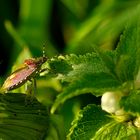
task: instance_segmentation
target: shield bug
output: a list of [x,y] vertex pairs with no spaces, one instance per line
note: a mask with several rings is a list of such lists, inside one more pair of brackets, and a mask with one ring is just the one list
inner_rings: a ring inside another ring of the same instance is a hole
[[28,79],[29,81],[33,78],[41,71],[41,68],[42,64],[46,62],[47,61],[47,57],[45,56],[45,52],[43,49],[43,57],[35,58],[26,59],[24,62],[23,66],[18,69],[11,74],[5,81],[2,87],[2,90],[5,91],[9,91],[17,88],[24,84]]

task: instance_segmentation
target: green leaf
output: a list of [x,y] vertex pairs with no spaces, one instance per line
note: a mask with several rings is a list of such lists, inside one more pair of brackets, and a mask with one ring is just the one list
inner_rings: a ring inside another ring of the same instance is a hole
[[83,109],[80,113],[77,119],[74,121],[70,130],[70,132],[67,137],[69,138],[67,139],[76,140],[88,140],[94,136],[96,132],[97,131],[103,126],[111,121],[111,117],[110,119],[107,115],[109,115],[109,114],[103,111],[99,106],[93,105],[89,105]]
[[138,90],[136,91],[131,91],[128,96],[124,96],[121,100],[120,102],[120,106],[124,108],[124,110],[128,111],[133,113],[140,114],[140,91]]
[[[69,83],[67,87],[65,88],[64,89],[62,93],[58,95],[56,100],[52,107],[51,113],[52,112],[53,113],[59,105],[61,103],[62,103],[68,99],[78,95],[87,93],[91,93],[97,96],[102,95],[104,91],[111,90],[113,90],[120,87],[121,86],[121,82],[117,79],[116,75],[112,73],[110,69],[103,60],[99,55],[100,54],[96,53],[92,52],[94,53],[84,55],[80,55],[78,56],[74,55],[66,56],[62,61],[62,62],[57,60],[57,59],[52,60],[50,67],[53,72],[54,70],[57,74],[58,72],[58,77],[64,81]],[[52,61],[53,63],[53,68],[52,65]],[[62,66],[63,64],[63,68]]]
[[121,35],[120,43],[119,43],[116,51],[117,53],[117,58],[116,71],[118,75],[123,82],[128,81],[134,80],[138,72],[140,63],[140,43],[139,45],[140,39],[140,19],[139,15],[140,13],[138,9],[136,9],[136,12],[134,16],[129,20],[125,30],[122,36]]
[[75,96],[77,96],[81,94],[91,93],[97,96],[98,96],[102,95],[105,91],[109,90],[113,91],[114,90],[120,86],[120,83],[114,78],[110,75],[105,73],[101,73],[97,74],[87,73],[89,74],[85,74],[81,77],[70,84],[69,85],[67,88],[65,88],[63,92],[57,96],[57,98],[54,103],[51,109],[52,114],[53,113],[61,103],[65,102],[66,100]]
[[121,140],[128,139],[128,137],[136,133],[135,130],[135,129],[132,125],[127,122],[117,122],[109,117],[109,114],[103,111],[99,106],[93,105],[89,105],[82,110],[84,111],[81,111],[78,118],[74,121],[70,130],[70,132],[67,137],[68,139],[73,140],[90,140],[88,139],[97,140]]
[[92,140],[129,140],[129,136],[130,137],[135,134],[136,134],[136,131],[133,125],[128,123],[120,123],[113,121],[111,122],[100,128],[101,129],[97,131],[95,135],[95,136],[92,137]]
[[124,33],[118,46],[115,52],[111,51],[113,52],[100,53],[98,50],[92,53],[88,53],[85,55],[80,55],[78,56],[74,55],[66,56],[63,60],[64,62],[65,60],[68,65],[69,66],[62,67],[62,63],[61,65],[57,63],[56,66],[58,67],[51,67],[51,69],[55,69],[56,73],[59,72],[59,78],[62,79],[67,82],[70,82],[66,88],[63,91],[57,98],[52,108],[51,112],[54,112],[59,105],[59,104],[64,102],[66,100],[75,96],[86,93],[91,93],[97,96],[101,95],[104,91],[115,90],[116,90],[122,86],[124,82],[128,82],[135,79],[139,69],[140,59],[140,48],[139,44],[140,40],[140,25],[139,21],[138,14],[134,14],[134,17],[129,21]]
[[19,139],[23,140],[28,139],[37,140],[44,137],[49,127],[49,117],[45,106],[43,106],[35,99],[31,101],[32,100],[28,101],[31,102],[27,104],[25,101],[27,101],[27,96],[23,94],[20,94],[16,93],[16,95],[9,93],[8,93],[5,95],[0,94],[0,133],[4,134],[2,135],[0,135],[0,138],[4,139],[8,139],[9,137],[12,139]]
[[118,77],[114,68],[116,67],[116,52],[114,51],[110,51],[112,50],[108,51],[102,52],[100,50],[100,56],[104,62],[105,64],[112,74],[113,74],[117,77]]
[[72,70],[72,66],[65,60],[65,57],[64,59],[62,55],[62,58],[60,57],[54,59],[49,62],[49,65],[53,73],[66,75],[68,72]]
[[[108,69],[105,65],[104,63],[100,57],[97,53],[92,53],[90,54],[88,53],[84,55],[78,55],[80,56],[73,55],[67,56],[67,60],[72,66],[73,70],[68,73],[65,78],[66,81],[73,82],[78,80],[79,82],[80,78],[83,79],[83,76],[86,81],[86,76],[84,75],[96,74],[94,75],[101,73],[108,73],[106,74],[110,73]],[[92,78],[92,75],[91,76]]]

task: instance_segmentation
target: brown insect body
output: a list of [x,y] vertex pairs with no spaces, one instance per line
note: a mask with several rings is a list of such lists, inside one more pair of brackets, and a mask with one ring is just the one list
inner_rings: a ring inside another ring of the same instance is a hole
[[3,90],[9,91],[19,87],[25,83],[26,81],[31,79],[32,78],[39,72],[42,65],[44,63],[47,61],[47,57],[41,57],[39,58],[35,58],[37,59],[31,58],[32,59],[27,59],[24,61],[24,65],[23,67],[18,69],[11,74],[5,81],[2,87]]

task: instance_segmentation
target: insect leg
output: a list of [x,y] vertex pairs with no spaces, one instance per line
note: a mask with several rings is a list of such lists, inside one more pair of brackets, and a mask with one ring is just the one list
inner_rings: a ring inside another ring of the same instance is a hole
[[34,98],[34,90],[33,92],[34,81],[31,79],[29,79],[26,84],[26,90],[25,88],[26,92],[27,96],[26,95],[25,103],[26,105],[32,103],[32,102]]
[[33,85],[34,91],[33,96],[36,95],[37,91],[37,85],[36,80],[37,79],[33,78]]

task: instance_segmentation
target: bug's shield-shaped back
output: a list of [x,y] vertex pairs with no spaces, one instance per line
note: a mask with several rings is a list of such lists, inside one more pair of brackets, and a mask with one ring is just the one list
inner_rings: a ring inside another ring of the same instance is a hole
[[46,62],[47,61],[47,57],[39,57],[41,58],[38,58],[34,59],[36,58],[26,59],[24,62],[23,67],[22,67],[18,69],[9,76],[5,81],[1,89],[3,90],[1,91],[7,91],[12,90],[19,87],[24,84],[27,80],[29,80],[40,71],[42,64]]
[[26,66],[25,67],[14,72],[6,79],[2,87],[2,90],[8,91],[16,88],[20,86],[26,82],[31,75],[36,69],[33,67],[31,68],[30,66],[30,68]]

